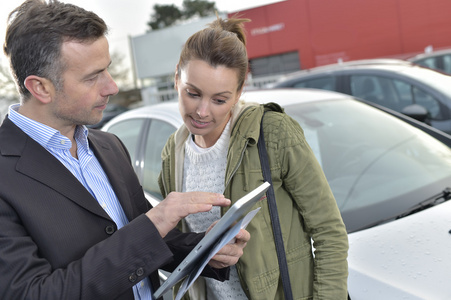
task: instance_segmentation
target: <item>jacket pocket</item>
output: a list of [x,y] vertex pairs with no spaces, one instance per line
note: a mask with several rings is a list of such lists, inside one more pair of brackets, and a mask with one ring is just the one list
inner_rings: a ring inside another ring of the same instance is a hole
[[[310,248],[305,246],[309,246],[305,244],[287,251],[286,254],[289,271],[291,285],[295,299],[310,299],[313,294],[313,256]],[[257,294],[262,295],[263,299],[265,299],[264,295],[273,294],[279,295],[283,289],[283,288],[280,278],[280,269],[278,267],[270,270],[255,277],[253,281],[253,285]]]

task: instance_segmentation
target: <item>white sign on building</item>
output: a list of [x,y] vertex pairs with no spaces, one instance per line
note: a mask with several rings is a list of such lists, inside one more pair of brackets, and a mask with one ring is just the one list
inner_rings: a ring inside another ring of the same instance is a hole
[[[191,22],[158,30],[154,30],[143,35],[132,37],[130,40],[135,72],[138,79],[161,77],[174,74],[175,68],[179,58],[182,46],[191,35],[200,30],[207,27],[208,24],[216,20],[216,16],[201,18]],[[224,18],[227,16],[219,16]]]

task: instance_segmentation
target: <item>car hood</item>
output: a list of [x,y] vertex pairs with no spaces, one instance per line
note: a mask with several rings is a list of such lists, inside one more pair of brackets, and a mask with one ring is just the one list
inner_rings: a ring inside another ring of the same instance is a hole
[[451,200],[436,206],[401,219],[372,228],[349,234],[350,247],[349,252],[349,274],[348,283],[351,300],[410,299],[451,299],[451,261],[450,257],[451,243]]

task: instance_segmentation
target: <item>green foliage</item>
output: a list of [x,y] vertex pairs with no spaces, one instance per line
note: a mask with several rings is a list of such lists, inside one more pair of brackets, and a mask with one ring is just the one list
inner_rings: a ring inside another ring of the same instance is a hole
[[153,30],[159,29],[173,25],[176,21],[182,19],[182,12],[174,5],[161,5],[155,4],[153,7],[154,13],[151,17],[151,21],[147,23],[151,28]]
[[9,71],[8,67],[0,63],[0,124],[7,113],[9,105],[19,102],[19,96],[16,90],[15,84]]
[[17,100],[18,96],[16,88],[15,83],[12,76],[9,71],[9,69],[6,65],[0,64],[0,98],[3,99],[7,98],[10,99]]
[[216,6],[215,2],[209,2],[206,0],[184,0],[182,5],[183,9],[181,10],[174,5],[161,5],[155,4],[153,7],[154,12],[151,16],[150,20],[147,24],[151,30],[155,30],[167,27],[174,25],[177,21],[186,20],[197,16],[202,17],[210,16],[215,14],[216,10]]
[[205,0],[184,0],[183,3],[183,14],[186,20],[192,17],[197,15],[200,17],[204,17],[209,16],[215,14],[216,9],[216,5],[215,2],[209,2]]
[[112,62],[108,69],[108,71],[113,79],[116,83],[118,86],[120,90],[127,89],[131,86],[131,78],[129,78],[130,70],[127,66],[126,66],[124,61],[125,57],[121,52],[113,51],[111,54],[111,60]]

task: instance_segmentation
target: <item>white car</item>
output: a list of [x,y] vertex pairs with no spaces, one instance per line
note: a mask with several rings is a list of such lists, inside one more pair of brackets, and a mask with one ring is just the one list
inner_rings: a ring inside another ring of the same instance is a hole
[[[246,101],[261,102],[276,102],[283,106],[286,112],[300,123],[307,139],[323,169],[333,192],[349,234],[349,295],[352,300],[427,299],[451,299],[451,288],[447,285],[451,280],[451,260],[446,256],[451,248],[451,202],[444,203],[451,197],[451,136],[398,113],[368,104],[351,96],[329,91],[302,89],[274,89],[258,91],[248,91],[242,96]],[[103,129],[117,135],[124,143],[130,152],[135,169],[142,183],[149,200],[156,206],[161,199],[157,179],[161,166],[160,153],[169,135],[182,124],[177,102],[167,102],[125,112],[108,123]]]

